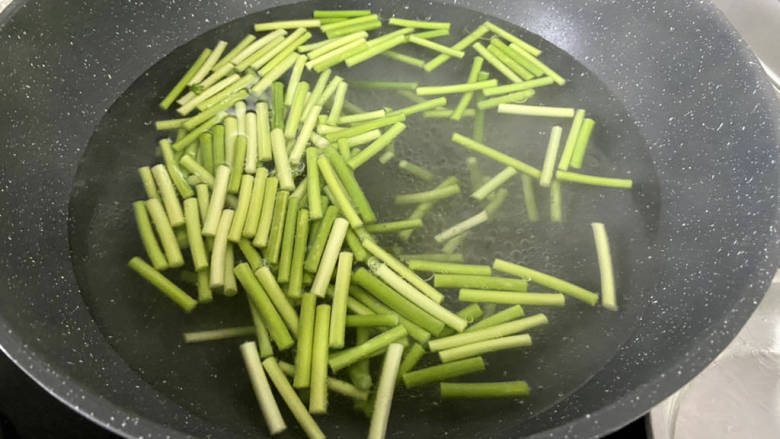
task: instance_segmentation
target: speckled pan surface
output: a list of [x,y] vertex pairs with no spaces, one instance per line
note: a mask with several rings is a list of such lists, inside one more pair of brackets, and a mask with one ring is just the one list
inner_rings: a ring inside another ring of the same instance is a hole
[[[486,437],[514,437],[519,432],[546,437],[592,437],[617,428],[642,413],[693,377],[728,343],[756,306],[775,269],[779,126],[777,102],[756,61],[714,8],[701,2],[669,1],[466,1],[448,2],[499,18],[534,32],[566,51],[594,73],[622,101],[646,142],[661,185],[661,215],[655,250],[663,260],[659,280],[632,335],[602,371],[564,401],[519,426],[509,420],[484,432]],[[67,206],[79,160],[98,122],[117,97],[153,64],[198,35],[245,14],[292,2],[114,2],[20,1],[0,15],[0,146],[3,156],[0,175],[0,227],[4,251],[0,252],[0,345],[22,368],[61,399],[102,425],[130,437],[202,436],[235,437],[235,431],[205,421],[159,393],[125,363],[98,329],[80,296],[69,258]],[[383,13],[423,18],[427,2],[381,2]],[[365,2],[317,2],[318,6],[354,8],[373,6]]]

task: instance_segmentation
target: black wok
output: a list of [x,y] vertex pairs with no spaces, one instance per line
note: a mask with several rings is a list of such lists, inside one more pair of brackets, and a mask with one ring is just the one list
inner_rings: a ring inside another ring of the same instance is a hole
[[[776,267],[778,105],[753,56],[712,5],[673,0],[626,2],[547,1],[442,2],[316,2],[262,11],[294,2],[198,2],[167,4],[158,2],[16,1],[0,17],[0,124],[2,160],[0,219],[4,251],[0,252],[0,346],[18,365],[54,395],[99,424],[128,437],[204,436],[242,438],[264,432],[233,343],[181,347],[180,330],[234,323],[245,317],[243,304],[226,302],[217,310],[184,317],[127,272],[122,263],[138,251],[128,202],[143,196],[133,174],[136,166],[154,160],[151,146],[157,136],[148,123],[163,116],[153,105],[199,48],[220,38],[238,39],[255,21],[307,15],[312,8],[371,8],[382,15],[452,20],[454,29],[469,29],[486,18],[525,29],[524,38],[543,47],[551,65],[573,80],[565,93],[539,96],[546,103],[575,102],[591,110],[599,124],[591,165],[601,171],[635,178],[636,190],[607,197],[579,188],[569,193],[572,217],[564,228],[542,231],[522,222],[523,211],[513,206],[497,225],[499,241],[472,243],[475,254],[484,259],[520,248],[512,257],[567,274],[576,282],[593,283],[594,264],[586,223],[600,218],[611,225],[617,245],[619,282],[624,295],[621,313],[573,307],[551,317],[556,324],[541,332],[539,346],[515,359],[493,361],[494,370],[521,373],[537,386],[529,401],[476,404],[432,404],[431,393],[404,394],[394,407],[390,435],[413,437],[589,437],[604,434],[633,420],[693,377],[729,342],[760,300]],[[460,158],[452,145],[420,123],[414,134],[428,150],[415,153],[446,168]],[[537,126],[513,126],[505,120],[488,133],[488,139],[509,151],[540,136]],[[362,435],[366,427],[345,407],[322,424],[332,437]],[[384,174],[358,175],[378,195]],[[409,74],[400,68],[389,80]]]

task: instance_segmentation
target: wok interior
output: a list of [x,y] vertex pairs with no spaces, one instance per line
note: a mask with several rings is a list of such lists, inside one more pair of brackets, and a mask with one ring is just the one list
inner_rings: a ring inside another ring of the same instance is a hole
[[[542,59],[570,81],[563,87],[552,86],[539,89],[530,103],[584,108],[597,123],[582,172],[598,175],[634,178],[636,189],[629,191],[563,185],[564,223],[550,224],[548,195],[539,187],[536,192],[541,221],[534,224],[527,221],[518,178],[506,185],[510,194],[496,221],[473,232],[462,249],[468,263],[489,263],[495,256],[553,273],[593,290],[599,290],[598,271],[589,223],[596,220],[606,223],[612,243],[621,309],[617,314],[570,300],[563,309],[526,307],[526,313],[545,312],[552,323],[532,331],[533,347],[487,355],[487,371],[463,378],[467,381],[527,380],[534,390],[529,398],[516,400],[440,401],[436,385],[410,392],[400,388],[394,401],[390,431],[410,437],[474,437],[503,427],[519,433],[533,433],[525,422],[566,398],[604,366],[631,335],[656,278],[658,259],[650,257],[658,226],[659,188],[644,141],[621,103],[598,79],[570,56],[532,34],[491,17],[493,21],[543,50]],[[239,435],[261,435],[266,432],[246,376],[236,340],[184,346],[181,332],[250,324],[245,295],[227,298],[217,294],[214,304],[199,306],[190,316],[184,314],[126,268],[128,258],[144,254],[132,218],[131,202],[144,197],[136,169],[160,161],[153,152],[159,135],[150,123],[175,116],[158,110],[157,103],[202,49],[223,38],[233,44],[250,31],[252,22],[307,17],[312,8],[301,4],[247,16],[210,32],[175,50],[137,79],[113,105],[98,126],[80,163],[70,204],[70,238],[74,267],[85,300],[104,335],[127,364],[162,394],[200,417]],[[463,195],[438,204],[425,219],[425,226],[405,248],[406,252],[435,252],[432,234],[476,212],[479,206],[468,199],[468,176],[463,162],[468,152],[448,140],[454,131],[471,137],[471,118],[456,122],[423,118],[420,114],[409,117],[407,129],[396,143],[396,156],[427,167],[442,177],[454,175],[460,179]],[[492,109],[486,116],[485,143],[540,167],[551,125],[561,124],[567,132],[569,121],[499,115]],[[429,85],[465,82],[471,51],[462,61],[452,60],[431,74],[381,57],[350,69],[337,68],[335,72],[348,80],[416,81]],[[397,170],[394,162],[382,166],[374,160],[356,173],[381,221],[404,219],[410,210],[392,205],[393,195],[430,188]],[[329,416],[317,418],[325,431],[340,436],[364,433],[367,424],[346,399],[331,394]],[[441,41],[449,45],[489,18],[463,8],[428,5],[430,19],[452,22],[452,33]],[[409,105],[392,91],[349,90],[348,99],[366,109]],[[487,159],[479,158],[482,169],[490,176],[503,168]],[[432,56],[426,49],[404,46],[399,50],[422,57]],[[447,302],[455,310],[467,305],[456,303],[456,290],[446,290]],[[401,11],[377,11],[384,16],[407,16]],[[459,95],[447,96],[451,108]],[[305,79],[312,84],[315,78],[310,72]]]

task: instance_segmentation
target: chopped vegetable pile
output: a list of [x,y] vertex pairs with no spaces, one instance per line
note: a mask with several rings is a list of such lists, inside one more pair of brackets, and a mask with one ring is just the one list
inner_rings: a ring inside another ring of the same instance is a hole
[[[522,196],[530,222],[540,220],[534,196],[537,186],[550,189],[550,220],[562,222],[560,190],[567,183],[629,189],[633,181],[572,172],[582,166],[594,123],[583,110],[526,104],[540,87],[564,86],[567,81],[540,60],[541,50],[488,21],[450,47],[435,40],[450,33],[450,23],[391,18],[385,23],[368,10],[319,10],[310,19],[257,23],[253,32],[232,47],[223,40],[204,50],[159,106],[166,110],[175,105],[180,118],[158,121],[155,128],[176,134],[158,141],[163,163],[138,169],[148,199],[132,203],[146,258],[133,257],[127,265],[187,312],[223,296],[246,295],[253,325],[185,333],[186,343],[236,338],[257,338],[239,346],[268,431],[273,435],[287,429],[278,404],[281,399],[309,438],[325,438],[312,415],[326,415],[331,394],[354,400],[357,409],[369,414],[368,438],[384,438],[395,389],[439,384],[442,398],[526,397],[531,389],[525,381],[463,382],[454,379],[487,369],[483,355],[532,345],[532,329],[549,322],[544,313],[527,311],[526,307],[565,307],[568,298],[614,310],[618,309],[609,244],[604,224],[592,224],[601,279],[600,294],[546,273],[499,258],[491,266],[466,263],[469,256],[457,252],[467,235],[487,228],[509,193],[501,186],[514,178],[522,179]],[[395,205],[410,212],[405,220],[378,218],[354,171],[373,159],[387,166],[395,157],[393,145],[418,118],[473,119],[471,136],[453,131],[451,145],[474,153],[465,162],[471,182],[462,182],[401,158],[397,168],[428,185],[428,190],[394,196]],[[569,127],[552,126],[543,163],[531,163],[483,144],[485,118],[493,112],[521,117],[556,118]],[[472,66],[462,83],[426,86],[411,82],[347,81],[331,69],[366,62],[401,62],[430,73],[453,58]],[[416,237],[440,248],[439,253],[405,254],[382,247],[388,233],[407,243],[442,199],[464,196],[467,187],[482,209],[432,236]],[[408,97],[413,103],[403,108],[360,109],[348,99],[353,88],[382,90]],[[478,160],[493,160],[506,167],[490,179],[482,176]],[[457,311],[443,305],[445,294],[439,289],[454,289],[465,306]],[[431,59],[421,59],[400,51],[407,44],[430,50]],[[381,373],[374,375],[369,359],[382,354]],[[488,313],[479,304],[508,304],[508,308]],[[178,285],[194,285],[196,298]],[[418,368],[425,356],[436,365]],[[314,32],[326,38],[311,43]],[[179,269],[178,283],[173,282],[173,269]]]

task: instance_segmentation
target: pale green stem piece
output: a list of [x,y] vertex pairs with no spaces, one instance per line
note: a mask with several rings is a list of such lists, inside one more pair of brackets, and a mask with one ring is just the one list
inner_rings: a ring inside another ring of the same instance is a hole
[[204,184],[197,184],[196,187],[196,196],[198,203],[199,212],[201,220],[201,222],[205,220],[208,210],[209,203],[210,193],[208,186]]
[[434,366],[405,373],[401,376],[407,389],[444,380],[460,376],[485,370],[485,363],[481,357],[470,358]]
[[447,363],[460,360],[471,357],[493,352],[521,347],[531,346],[532,342],[530,335],[526,334],[519,335],[496,338],[440,351],[438,354],[442,363]]
[[517,83],[502,85],[485,89],[482,91],[485,96],[497,96],[515,92],[528,90],[550,85],[554,83],[553,79],[549,77],[543,77]]
[[307,100],[302,116],[305,120],[309,118],[315,107],[319,106],[321,112],[321,107],[318,103],[327,85],[332,72],[329,68],[320,74],[310,95]]
[[209,206],[206,217],[203,222],[202,234],[207,237],[211,237],[215,236],[217,228],[225,203],[230,175],[230,166],[220,165],[216,168],[214,185],[209,202]]
[[458,332],[462,332],[468,324],[468,322],[437,303],[423,293],[392,270],[385,263],[372,264],[370,259],[369,264],[376,275],[401,295],[435,318],[441,321]]
[[424,86],[416,88],[416,94],[419,96],[432,95],[449,94],[473,92],[474,91],[497,86],[497,80],[493,79],[473,82],[461,84],[436,86]]
[[270,435],[281,433],[287,428],[273,394],[269,383],[263,368],[257,346],[255,342],[245,342],[240,345],[240,349],[251,383]]
[[301,197],[295,197],[291,195],[288,199],[287,211],[285,216],[281,238],[280,248],[277,266],[277,281],[284,284],[289,282],[290,273],[297,222],[301,201]]
[[365,249],[384,263],[414,286],[425,294],[429,298],[438,304],[443,300],[444,296],[419,276],[406,265],[393,256],[371,240],[365,239],[362,242]]
[[200,217],[197,199],[190,198],[184,201],[184,210],[186,225],[187,236],[193,262],[193,266],[196,271],[205,270],[209,263],[202,235],[201,236]]
[[541,50],[527,43],[501,28],[490,21],[486,21],[484,25],[487,29],[502,38],[508,41],[513,44],[517,45],[521,47],[533,56],[537,56],[541,54]]
[[474,43],[472,46],[486,61],[513,83],[519,83],[523,81],[513,70],[480,43]]
[[225,66],[230,66],[231,62],[235,57],[253,42],[256,40],[256,36],[251,34],[247,34],[236,46],[227,53],[212,67],[211,71],[215,72],[219,70]]
[[232,194],[236,194],[240,191],[241,178],[243,174],[243,169],[245,161],[247,145],[247,136],[242,134],[236,136],[234,152],[232,163],[231,172],[228,183],[228,193]]
[[399,319],[397,315],[393,314],[372,314],[368,315],[349,315],[345,317],[345,327],[391,327],[399,324]]
[[309,93],[309,84],[302,80],[297,86],[293,101],[288,112],[284,132],[284,137],[288,139],[292,139],[296,137],[303,113],[306,101],[307,94]]
[[244,167],[244,173],[249,174],[255,174],[257,168],[258,156],[258,146],[257,123],[257,116],[255,112],[247,112],[245,120],[245,127],[247,139],[247,148]]
[[565,171],[569,168],[573,154],[575,150],[577,138],[582,126],[585,114],[585,110],[581,109],[576,110],[576,111],[570,127],[558,165],[558,169]]
[[595,123],[591,118],[585,118],[577,137],[573,155],[572,154],[571,166],[578,169],[581,167],[587,148],[589,139]]
[[352,169],[356,169],[365,163],[392,143],[392,141],[406,129],[406,125],[401,122],[394,123],[394,124],[380,136],[361,151],[348,160],[348,164]]
[[[514,305],[492,315],[468,327],[465,332],[471,332],[496,326],[500,324],[519,319],[525,315],[523,308],[519,305]],[[484,306],[487,308],[490,304]]]
[[255,247],[262,248],[267,246],[272,223],[278,188],[278,179],[275,177],[268,177],[265,182],[264,193],[262,201],[262,206],[257,228],[252,242]]
[[293,385],[296,388],[308,388],[310,384],[312,365],[312,351],[315,327],[315,322],[316,296],[306,293],[301,296],[297,344],[296,349]]
[[212,49],[204,49],[196,60],[168,94],[158,106],[164,110],[167,110],[185,89],[190,81],[198,72],[212,53]]
[[358,228],[362,226],[363,222],[357,212],[346,192],[346,190],[336,174],[328,157],[324,156],[320,156],[317,161],[317,165],[324,180],[334,197],[334,204],[336,204],[342,214],[353,228]]
[[321,201],[321,189],[320,184],[319,169],[317,164],[318,152],[316,148],[307,148],[306,152],[307,172],[307,192],[309,213],[312,220],[316,220],[322,218],[323,211]]
[[462,254],[431,253],[421,253],[419,254],[403,254],[399,255],[399,259],[405,262],[414,259],[441,262],[451,262],[460,263],[464,262],[464,258]]
[[293,191],[295,188],[294,180],[292,174],[290,162],[287,155],[286,148],[286,143],[284,134],[281,129],[275,128],[271,133],[271,141],[276,174],[279,181],[279,186],[280,190],[289,191]]
[[526,381],[508,381],[504,382],[490,382],[468,383],[461,382],[453,383],[440,383],[440,394],[442,398],[465,398],[469,399],[480,398],[508,398],[525,397],[530,395],[530,388]]
[[[274,211],[269,232],[268,240],[264,254],[268,264],[278,265],[280,253],[285,222],[287,215],[287,210],[289,206],[289,191],[279,191],[275,200]],[[297,199],[294,199],[293,208],[297,210]]]
[[431,181],[436,179],[436,175],[430,171],[420,166],[410,162],[406,160],[402,160],[398,163],[399,168],[425,181]]
[[278,365],[277,361],[274,357],[270,357],[263,360],[263,365],[270,380],[298,422],[309,439],[326,439],[326,437],[308,411]]
[[251,195],[246,217],[242,231],[242,237],[247,238],[253,238],[257,230],[262,208],[268,171],[264,168],[260,168],[256,170],[253,183]]
[[410,371],[417,365],[420,360],[424,355],[426,351],[422,345],[418,343],[414,343],[407,351],[399,367],[399,376],[401,376],[405,373]]
[[399,115],[403,115],[408,116],[444,106],[447,104],[447,98],[442,96],[437,98],[424,101],[420,103],[416,104],[396,110],[388,114],[388,117]]
[[403,345],[397,343],[393,343],[388,346],[385,356],[379,381],[377,387],[377,392],[376,396],[368,434],[368,439],[384,439],[386,432],[389,419],[393,395],[403,352]]
[[540,186],[545,187],[549,187],[553,178],[562,134],[562,127],[558,126],[553,126],[551,130],[540,176],[539,181]]
[[535,315],[504,323],[482,329],[469,331],[463,333],[428,341],[428,347],[433,352],[437,352],[483,341],[524,332],[535,327],[548,323],[546,316],[540,313]]
[[258,151],[258,160],[261,162],[266,162],[272,160],[272,152],[270,136],[270,122],[268,104],[265,102],[258,102],[256,106],[257,118]]
[[365,38],[360,38],[349,42],[335,49],[316,57],[310,57],[310,60],[306,64],[307,68],[315,70],[319,69],[324,70],[333,66],[343,61],[348,56],[358,50],[364,50],[366,47],[366,42]]
[[556,306],[560,307],[565,305],[565,295],[557,293],[539,293],[513,292],[494,290],[470,289],[464,288],[459,291],[458,300],[466,302],[491,303],[530,306]]
[[432,39],[441,37],[449,35],[449,29],[434,29],[436,30],[431,30],[420,32],[414,34],[417,38],[428,39]]
[[629,179],[612,178],[595,176],[565,171],[559,171],[555,174],[557,179],[563,182],[567,182],[598,186],[613,188],[627,189],[631,189],[633,185],[633,181]]
[[297,138],[290,152],[289,160],[292,165],[298,165],[301,161],[305,152],[306,146],[312,138],[315,125],[322,109],[321,105],[315,105],[305,119]]
[[424,60],[414,57],[391,50],[387,50],[380,55],[415,67],[423,68],[425,64]]
[[378,128],[382,128],[386,126],[395,125],[404,121],[407,115],[398,112],[394,112],[381,119],[372,120],[347,128],[325,134],[325,136],[329,141],[334,142],[342,138],[347,138],[370,131]]
[[160,194],[160,198],[165,209],[168,220],[172,227],[178,227],[185,224],[183,211],[170,176],[164,164],[159,164],[152,167],[151,171]]
[[326,414],[328,405],[327,379],[328,371],[328,340],[331,312],[331,306],[326,304],[321,304],[316,307],[315,316],[315,324],[313,338],[311,360],[311,369],[309,403],[309,412],[313,414]]
[[356,362],[369,357],[383,350],[393,343],[407,335],[407,330],[402,326],[397,326],[380,334],[357,346],[334,353],[329,356],[328,363],[332,371],[336,372]]
[[[365,358],[350,365],[347,371],[350,381],[358,388],[365,390],[370,390],[373,386],[373,380],[370,369],[370,358]],[[369,340],[371,333],[367,328],[359,328],[355,330],[354,342],[357,347]]]
[[348,88],[348,84],[345,82],[341,82],[338,86],[335,93],[333,103],[327,119],[327,123],[336,125],[339,121],[339,120]]
[[551,222],[557,223],[561,223],[563,220],[562,201],[561,186],[559,180],[553,180],[550,186],[550,218]]
[[214,241],[211,255],[209,280],[211,289],[217,289],[225,286],[225,255],[227,251],[227,246],[228,242],[227,237],[234,213],[233,209],[224,209],[221,214],[216,232],[214,236]]
[[190,312],[197,305],[197,301],[192,298],[175,284],[162,274],[144,261],[138,257],[134,257],[128,262],[128,266],[161,292],[172,300],[186,312]]
[[241,263],[234,267],[233,271],[238,280],[256,307],[262,317],[262,319],[279,350],[285,350],[293,346],[295,342],[291,335],[284,321],[266,292],[255,275],[247,263]]
[[440,288],[467,288],[483,290],[515,291],[519,292],[523,292],[527,290],[528,284],[527,280],[480,275],[451,274],[437,273],[434,276],[434,286]]
[[515,92],[504,95],[482,100],[477,103],[477,108],[480,110],[485,110],[495,108],[503,104],[524,102],[535,94],[535,90],[525,90],[523,91]]
[[255,334],[255,326],[242,326],[240,327],[234,327],[211,330],[188,332],[183,333],[183,338],[185,343],[194,343],[211,341],[250,336]]
[[398,221],[383,223],[370,224],[365,226],[366,231],[373,233],[390,233],[419,228],[423,226],[423,223],[421,219],[408,219]]
[[519,265],[500,259],[495,259],[493,265],[493,269],[508,274],[522,278],[528,279],[535,283],[574,297],[591,305],[595,305],[598,300],[598,295],[592,292],[556,277]]
[[[475,42],[483,37],[489,30],[483,25],[479,26],[472,32],[452,46],[453,49],[462,51],[470,46]],[[424,65],[424,70],[428,72],[432,71],[440,66],[445,62],[451,58],[451,56],[444,54],[440,54]]]
[[154,268],[161,271],[168,269],[168,263],[154,233],[150,219],[144,201],[135,201],[133,205],[135,219],[140,236],[147,255]]
[[370,46],[365,50],[362,51],[345,59],[345,63],[348,68],[367,60],[381,53],[405,42],[406,42],[406,36],[398,35],[398,36],[388,39],[380,43]]
[[234,217],[228,235],[228,240],[233,243],[238,243],[242,237],[242,232],[246,223],[254,187],[253,188],[255,177],[246,174],[241,177],[241,183],[239,191],[238,201]]
[[332,311],[328,341],[329,347],[333,349],[340,349],[344,348],[345,342],[345,333],[347,313],[347,301],[351,279],[352,267],[354,257],[352,253],[348,252],[339,252],[335,281],[334,294],[332,304]]
[[138,172],[140,177],[142,181],[143,186],[148,199],[155,198],[159,198],[159,193],[158,193],[156,184],[150,168],[148,166],[138,167]]
[[344,218],[337,218],[334,222],[332,227],[319,264],[314,280],[310,289],[311,293],[319,297],[325,297],[327,285],[329,284],[338,259],[339,252],[343,243],[349,224]]
[[563,107],[538,106],[515,104],[500,104],[498,107],[498,113],[528,116],[563,118],[573,118],[575,114],[575,109]]
[[468,149],[483,155],[500,163],[514,168],[523,173],[535,178],[539,178],[541,172],[536,168],[485,145],[458,133],[453,133],[451,140],[456,143]]
[[507,167],[488,180],[476,189],[471,195],[472,198],[482,201],[517,174],[517,170],[511,167]]
[[529,221],[533,222],[537,222],[539,218],[535,199],[534,180],[530,176],[523,174],[521,177],[524,202],[526,211]]
[[184,260],[174,231],[165,213],[165,211],[159,199],[154,198],[146,201],[145,206],[158,237],[164,253],[169,268],[177,268],[184,265]]
[[[350,286],[350,295],[377,314],[395,314],[399,316],[400,325],[405,327],[413,339],[420,343],[426,343],[430,338],[431,332],[440,333],[444,328],[444,324],[424,312],[407,300],[402,297],[362,267],[353,274],[354,281],[367,288],[364,290],[356,285]],[[370,295],[366,291],[370,291]]]
[[293,298],[300,297],[302,291],[304,264],[307,248],[309,225],[309,211],[305,209],[300,209],[298,213],[290,271],[289,280],[287,288],[287,295]]
[[342,115],[338,120],[338,124],[349,124],[363,122],[382,118],[386,116],[386,110],[382,109],[373,111],[347,115]]
[[368,33],[364,31],[352,33],[341,37],[325,40],[325,44],[312,50],[307,53],[308,59],[314,59],[326,54],[356,40],[366,39],[368,37]]
[[438,243],[442,243],[448,240],[466,232],[473,228],[478,226],[488,221],[489,217],[487,211],[483,210],[478,213],[446,229],[433,237]]
[[287,327],[294,336],[297,336],[298,326],[298,315],[288,300],[285,295],[268,266],[265,266],[255,271],[255,276],[271,301]]
[[591,223],[597,253],[601,282],[601,301],[604,308],[614,311],[617,311],[617,305],[613,266],[609,242],[606,229],[603,223]]
[[322,32],[326,33],[330,33],[334,31],[351,27],[357,25],[372,22],[380,20],[377,14],[371,14],[367,15],[350,18],[346,20],[334,23],[324,24],[321,27]]
[[410,269],[417,271],[425,271],[434,273],[472,275],[491,276],[491,270],[490,266],[484,265],[465,264],[448,262],[441,262],[422,260],[409,260],[407,263]]
[[309,249],[306,255],[304,266],[304,270],[310,273],[316,273],[333,224],[339,212],[338,208],[334,206],[328,206],[322,218],[312,225],[310,231],[312,236],[309,237]]
[[292,29],[316,27],[320,27],[320,19],[301,19],[299,20],[291,20],[260,23],[256,23],[254,26],[254,32],[261,32],[270,31],[278,29]]
[[[297,88],[300,83],[303,71],[307,59],[305,56],[301,56],[296,59],[291,72],[285,92],[285,98],[284,102],[286,106],[292,106],[297,89]],[[299,48],[303,46],[299,46]]]
[[256,83],[251,88],[252,93],[256,96],[260,96],[271,86],[273,82],[280,78],[283,74],[293,66],[296,60],[299,55],[295,54],[291,54],[272,69]]
[[432,41],[425,38],[421,38],[413,34],[406,37],[407,40],[412,43],[438,52],[442,54],[460,59],[465,55],[464,51],[443,45]]
[[542,62],[537,58],[528,53],[525,49],[514,43],[509,46],[527,60],[534,65],[546,75],[550,77],[554,80],[556,84],[560,85],[564,85],[566,82],[566,80],[548,66]]

